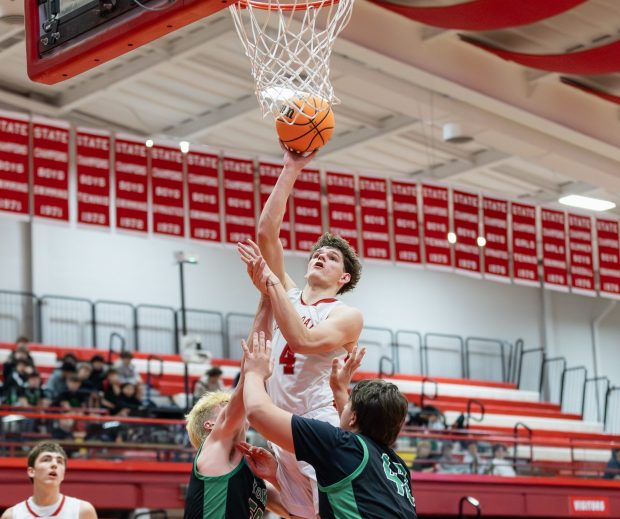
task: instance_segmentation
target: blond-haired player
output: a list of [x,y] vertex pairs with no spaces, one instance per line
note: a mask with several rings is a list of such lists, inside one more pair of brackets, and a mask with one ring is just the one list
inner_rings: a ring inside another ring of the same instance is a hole
[[[258,228],[258,245],[249,240],[237,246],[241,257],[245,263],[256,287],[270,299],[275,323],[272,344],[275,361],[274,374],[266,383],[269,395],[276,406],[295,414],[328,422],[335,426],[339,424],[338,414],[333,404],[333,396],[328,382],[334,359],[342,359],[355,347],[363,326],[362,312],[339,301],[336,296],[353,289],[360,278],[361,265],[353,248],[341,237],[326,232],[313,247],[309,260],[303,289],[298,288],[285,271],[283,248],[279,238],[280,229],[288,200],[296,179],[315,154],[304,157],[286,150],[283,169],[261,213]],[[309,464],[297,461],[293,454],[273,445],[274,452],[278,460],[278,480],[280,484],[282,502],[292,516],[303,518],[314,518],[318,513],[318,493],[315,471]]]
[[2,515],[0,519],[30,519],[42,517],[53,517],[57,519],[97,519],[97,514],[91,503],[61,494],[60,488],[65,476],[67,464],[67,456],[64,450],[59,444],[54,442],[45,441],[39,443],[32,448],[28,456],[27,465],[27,474],[33,484],[33,495],[27,499],[6,510]]

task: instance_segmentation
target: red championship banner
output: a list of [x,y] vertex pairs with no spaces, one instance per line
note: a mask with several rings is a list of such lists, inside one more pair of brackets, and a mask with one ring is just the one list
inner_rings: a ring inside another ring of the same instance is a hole
[[590,216],[579,215],[568,213],[568,231],[571,281],[571,288],[572,292],[586,295],[595,296],[596,292],[594,271],[593,252],[592,220]]
[[455,265],[457,272],[471,276],[480,277],[481,273],[480,248],[477,241],[480,234],[480,218],[479,214],[480,198],[478,194],[457,190],[453,190],[453,226],[457,241],[454,247],[455,253]]
[[359,176],[359,187],[361,214],[363,254],[366,259],[372,259],[391,260],[390,240],[388,216],[387,195],[387,183],[386,179],[369,176]]
[[601,295],[620,299],[620,242],[619,223],[617,220],[603,219],[596,219],[596,225],[599,267],[599,286]]
[[28,166],[29,156],[29,139],[30,131],[29,116],[22,114],[0,111],[0,211],[21,215],[29,215],[29,170]]
[[569,496],[569,510],[570,516],[583,517],[611,517],[611,512],[609,498],[604,496],[595,496],[591,497],[577,496]]
[[147,150],[143,139],[132,136],[117,134],[115,140],[115,192],[116,214],[116,225],[118,229],[135,231],[144,233],[148,232],[148,187]]
[[510,282],[510,267],[509,246],[508,223],[508,202],[504,200],[483,196],[482,201],[483,217],[483,235],[486,241],[485,247],[483,248],[484,260],[484,276],[488,279],[493,279],[502,282]]
[[53,120],[33,116],[33,172],[34,216],[69,222],[69,180],[68,176],[69,168],[69,124],[63,121]]
[[174,143],[160,143],[155,144],[150,150],[150,163],[153,221],[153,231],[157,234],[179,237],[185,236],[184,184],[183,165],[183,155],[178,144]]
[[402,180],[391,180],[392,210],[393,226],[396,261],[412,264],[420,265],[421,259],[420,230],[418,220],[418,205],[417,184]]
[[190,238],[214,242],[221,242],[219,179],[219,156],[206,148],[194,146],[187,156],[187,174],[189,205],[189,216]]
[[225,208],[225,241],[232,244],[249,239],[254,239],[256,226],[254,195],[254,168],[252,160],[229,157],[224,157],[223,162],[224,196]]
[[539,286],[539,275],[537,247],[536,207],[535,206],[511,202],[512,230],[513,270],[513,274],[515,283],[524,285]]
[[447,237],[449,232],[449,197],[448,188],[436,185],[422,184],[422,213],[424,233],[425,257],[425,261],[428,267],[444,269],[452,267],[451,250]]
[[312,169],[304,169],[295,182],[293,193],[293,205],[295,240],[294,249],[303,252],[310,251],[312,247],[323,233],[322,219],[321,186],[320,171]]
[[564,291],[568,291],[568,269],[566,249],[567,238],[566,231],[566,215],[564,212],[541,208],[541,222],[542,244],[543,268],[543,280],[546,288]]
[[326,172],[326,185],[328,204],[328,211],[329,231],[347,240],[354,249],[359,252],[356,211],[355,178],[353,174],[346,173]]
[[76,160],[77,182],[77,203],[78,223],[106,227],[110,227],[110,134],[106,131],[94,129],[78,128],[76,132]]
[[[282,170],[282,163],[264,161],[260,160],[258,168],[259,178],[260,208],[262,209],[271,193]],[[291,250],[291,226],[289,204],[287,200],[286,210],[281,226],[279,238],[285,250]]]

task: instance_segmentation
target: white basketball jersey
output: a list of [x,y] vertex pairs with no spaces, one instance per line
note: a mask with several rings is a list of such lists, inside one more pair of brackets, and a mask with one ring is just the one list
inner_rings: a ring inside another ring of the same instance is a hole
[[[346,358],[347,351],[342,347],[330,352],[325,352],[307,355],[292,352],[288,347],[279,327],[275,324],[272,340],[272,349],[275,360],[274,371],[267,383],[267,389],[270,396],[275,405],[294,414],[303,415],[318,408],[333,405],[333,396],[329,383],[329,377],[331,372],[332,360],[337,357]],[[321,300],[312,305],[306,305],[302,299],[302,292],[298,287],[288,291],[289,298],[305,326],[310,329],[316,326],[327,318],[332,310],[343,303],[334,298]]]
[[62,495],[57,503],[44,507],[37,506],[33,501],[32,497],[15,505],[12,510],[12,515],[13,519],[55,518],[58,519],[79,519],[80,511],[80,500],[72,497]]

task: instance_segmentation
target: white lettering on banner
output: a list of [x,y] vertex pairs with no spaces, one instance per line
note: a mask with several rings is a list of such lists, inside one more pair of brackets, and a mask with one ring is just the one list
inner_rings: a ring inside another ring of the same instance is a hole
[[485,226],[498,228],[501,229],[506,229],[507,227],[507,221],[502,219],[494,218],[485,216],[484,218],[484,222]]
[[213,205],[217,203],[217,196],[212,194],[208,194],[197,192],[193,192],[191,195],[191,200],[195,202]]
[[3,180],[0,179],[0,189],[4,189],[16,192],[28,193],[28,185],[25,183],[16,182]]
[[132,182],[126,181],[121,180],[118,185],[119,192],[120,191],[132,192],[137,193],[145,193],[145,185],[141,183]]
[[543,245],[543,251],[547,253],[557,254],[561,254],[561,255],[565,254],[565,248],[564,246],[551,243],[546,243],[544,244]]
[[521,216],[525,217],[529,219],[535,219],[536,215],[536,211],[534,207],[527,207],[516,205],[512,205],[512,212],[514,215]]
[[28,122],[21,122],[10,120],[0,118],[0,132],[23,136],[24,137],[28,137]]
[[116,204],[118,208],[130,209],[143,212],[147,212],[147,203],[124,199],[120,198],[116,198]]
[[429,255],[429,261],[433,263],[444,264],[448,265],[450,263],[449,258],[448,256],[444,254],[432,253],[430,254]]
[[230,240],[233,241],[239,242],[244,241],[249,238],[251,238],[251,234],[247,232],[234,232],[230,233]]
[[440,232],[445,233],[447,232],[447,226],[445,223],[431,222],[433,221],[428,221],[426,222],[425,223],[425,229],[432,231]]
[[49,168],[41,167],[37,167],[36,172],[37,176],[41,178],[51,179],[61,181],[65,181],[65,172],[62,170],[58,170]]
[[447,190],[441,189],[436,189],[428,187],[423,186],[423,194],[424,198],[436,199],[439,200],[448,201],[448,194]]
[[468,228],[458,227],[456,231],[457,236],[461,237],[470,238],[475,240],[478,236],[478,234],[475,230],[469,229]]
[[234,208],[240,208],[250,210],[252,207],[252,200],[233,198],[235,197],[230,197],[226,199],[226,206]]
[[601,261],[612,263],[616,263],[620,260],[616,254],[602,253],[601,254]]
[[357,231],[354,229],[335,228],[337,234],[345,238],[356,238],[357,236]]
[[100,137],[78,133],[76,136],[76,143],[78,147],[83,147],[107,151],[109,150],[109,139],[104,137]]
[[344,187],[354,189],[354,178],[349,176],[340,176],[327,174],[327,186],[333,186]]
[[85,203],[96,205],[102,205],[107,206],[109,202],[109,198],[105,196],[100,196],[83,193],[78,193],[78,201]]
[[68,144],[69,132],[63,129],[58,129],[34,125],[34,138],[57,142],[64,144]]
[[426,244],[433,247],[446,248],[449,246],[447,240],[438,239],[429,237],[428,236],[425,240]]
[[411,229],[415,230],[419,227],[418,226],[417,220],[412,220],[400,218],[396,218],[396,227],[400,228],[401,229]]
[[313,218],[319,217],[320,213],[319,214],[319,209],[315,207],[296,206],[295,209],[295,214],[299,216],[310,217],[315,217]]
[[0,171],[3,171],[12,173],[23,174],[25,171],[24,165],[20,163],[10,162],[11,161],[0,160]]
[[372,180],[361,178],[359,180],[361,190],[367,190],[379,192],[384,193],[386,185],[384,181]]
[[156,232],[169,234],[180,235],[181,233],[181,226],[177,224],[166,222],[158,222],[156,225]]
[[459,259],[457,263],[457,266],[462,269],[469,270],[478,270],[479,266],[477,262],[473,260],[465,259]]
[[152,170],[153,178],[165,179],[177,182],[182,182],[183,179],[182,172],[177,171],[168,169],[158,168],[153,167]]
[[460,243],[457,242],[455,245],[455,249],[461,252],[478,255],[479,253],[479,248],[475,245],[471,245]]
[[613,282],[609,281],[605,281],[602,288],[604,291],[616,294],[620,292],[620,284],[618,283]]
[[543,258],[543,265],[549,267],[553,268],[562,269],[562,270],[566,269],[567,265],[565,261],[557,260],[549,258]]
[[402,244],[411,245],[415,245],[415,246],[419,245],[420,242],[419,237],[415,236],[397,235],[395,237],[395,243]]
[[237,216],[233,215],[227,215],[225,220],[227,224],[228,223],[252,227],[254,226],[255,222],[253,218]]
[[609,239],[599,239],[598,242],[599,248],[602,247],[616,249],[619,247],[619,243],[617,240]]
[[206,168],[216,170],[218,169],[219,159],[217,156],[206,155],[192,154],[191,153],[187,155],[187,162],[188,166],[197,166],[202,168]]
[[182,217],[184,216],[184,212],[183,208],[172,207],[163,205],[157,204],[153,206],[153,211],[158,214],[170,216]]
[[533,240],[524,239],[520,238],[516,238],[515,241],[515,246],[521,247],[529,249],[534,249],[535,247],[535,241]]
[[146,147],[142,144],[132,143],[116,140],[115,145],[116,155],[121,154],[140,157],[146,157]]
[[536,229],[535,225],[517,223],[513,222],[513,230],[519,232],[526,234],[530,234],[535,235],[536,233]]
[[159,197],[177,199],[175,200],[181,199],[181,190],[177,189],[170,188],[158,186],[155,189],[155,195]]
[[491,249],[485,249],[485,254],[487,257],[508,260],[509,256],[508,252],[507,251]]
[[490,200],[485,198],[483,201],[483,207],[485,210],[489,210],[505,214],[507,214],[508,205],[507,202],[503,201]]
[[506,267],[502,265],[494,264],[490,264],[492,265],[487,265],[487,267],[488,273],[498,275],[505,276],[509,275]]
[[320,199],[320,192],[314,191],[302,190],[298,189],[294,191],[294,197],[300,199],[306,200],[319,201]]
[[225,179],[224,183],[224,187],[227,189],[240,191],[245,192],[254,192],[253,182],[240,181]]
[[218,187],[218,181],[217,177],[213,177],[204,175],[199,175],[190,173],[188,176],[188,183],[191,184],[202,185],[212,187]]
[[457,220],[465,222],[477,224],[478,222],[478,214],[476,213],[470,213],[459,211],[455,211],[454,214],[454,219]]
[[590,256],[583,255],[579,254],[573,254],[571,258],[573,264],[578,263],[584,265],[589,265],[593,262]]
[[126,228],[136,229],[143,230],[145,227],[145,222],[141,219],[126,217],[121,217],[119,223],[121,227]]
[[213,240],[217,239],[218,234],[216,230],[212,229],[204,228],[196,228],[194,231],[194,236],[198,238],[205,239]]
[[569,231],[569,235],[571,239],[572,240],[576,240],[591,241],[591,235],[589,232],[585,232],[572,229],[570,230]]
[[320,234],[322,231],[322,227],[318,225],[301,224],[297,223],[295,226],[296,231],[301,233],[302,232],[314,234]]
[[82,212],[80,215],[80,221],[87,223],[93,223],[102,225],[106,225],[106,216],[100,213],[86,212]]
[[591,220],[587,217],[582,217],[574,215],[568,214],[568,220],[571,227],[579,227],[587,229],[590,229],[591,225]]
[[240,162],[232,160],[225,159],[223,162],[223,167],[225,171],[244,173],[253,174],[253,162]]
[[204,220],[204,221],[219,222],[220,218],[219,219],[219,214],[195,210],[191,210],[189,214],[190,218]]
[[582,252],[591,253],[593,248],[591,244],[589,243],[583,243],[571,242],[570,245],[570,250],[573,251],[578,251]]
[[474,195],[464,194],[465,193],[454,192],[453,195],[454,203],[470,206],[474,208],[478,208],[478,203],[479,201],[478,196]]
[[620,277],[620,269],[608,268],[601,268],[600,270],[600,274],[603,275],[611,277]]
[[158,160],[175,163],[182,164],[183,156],[182,152],[165,148],[157,147],[152,147],[151,150],[153,160]]
[[320,176],[319,172],[315,171],[302,171],[302,172],[299,177],[298,176],[297,182],[304,182],[316,184],[320,184]]
[[386,223],[386,219],[384,216],[374,215],[364,215],[363,220],[364,223],[372,225],[378,225],[385,226],[387,222]]
[[282,166],[277,166],[265,164],[259,164],[259,176],[265,176],[275,178],[279,177],[279,176],[282,171]]
[[565,238],[565,234],[563,230],[559,230],[546,228],[542,228],[542,235],[545,237],[555,238],[560,240],[564,240]]
[[416,184],[402,184],[392,183],[392,190],[393,194],[416,197],[417,193]]
[[370,257],[377,258],[386,258],[388,257],[388,253],[386,249],[385,248],[369,247],[367,252]]
[[563,275],[559,274],[549,274],[547,277],[547,281],[550,282],[557,284],[565,284],[565,279]]
[[41,205],[40,208],[40,214],[41,216],[61,218],[63,217],[63,210],[61,207],[49,205]]
[[333,204],[351,205],[351,206],[355,205],[355,196],[342,195],[328,194],[328,203]]
[[515,262],[530,264],[537,265],[538,261],[536,256],[525,255],[523,254],[515,253],[513,257]]
[[37,158],[55,161],[64,163],[68,162],[68,154],[65,152],[43,148],[35,147],[34,150],[34,157]]
[[378,199],[362,198],[361,201],[361,205],[362,207],[373,208],[384,210],[387,208],[387,204],[386,200]]
[[402,260],[414,262],[418,262],[419,261],[419,257],[417,252],[413,251],[399,251],[398,256],[398,258]]
[[104,177],[99,177],[83,174],[79,174],[79,183],[83,185],[90,186],[95,186],[103,188],[107,187],[107,179]]
[[394,211],[400,211],[404,212],[417,213],[417,205],[415,204],[399,202],[394,202]]
[[386,242],[389,241],[389,235],[386,233],[373,232],[367,231],[363,231],[362,235],[365,240],[384,241]]
[[506,237],[506,235],[502,235],[493,233],[488,233],[487,232],[486,237],[487,242],[500,244],[504,244],[507,242]]
[[0,152],[10,153],[18,155],[26,156],[28,153],[28,147],[29,146],[10,142],[0,142]]
[[117,172],[132,174],[143,176],[146,176],[147,172],[146,166],[142,165],[124,162],[116,162],[115,168]]
[[537,275],[534,271],[520,268],[518,268],[517,271],[517,277],[521,279],[528,279],[535,280],[537,279]]
[[59,189],[42,186],[35,185],[33,191],[35,195],[48,196],[57,198],[68,199],[68,191],[66,190]]
[[601,512],[606,511],[606,505],[605,501],[601,500],[594,500],[590,499],[586,500],[582,500],[575,499],[573,502],[573,506],[575,511],[591,512],[594,511]]
[[353,214],[349,212],[339,211],[332,211],[331,214],[332,219],[336,221],[346,221],[353,222],[354,220],[354,216]]
[[424,206],[424,211],[423,209],[424,214],[429,216],[433,215],[434,216],[438,216],[447,218],[449,214],[448,209],[449,208],[441,207],[430,206],[426,205],[428,206]]
[[109,169],[109,161],[103,158],[89,157],[78,155],[77,160],[77,165],[87,167],[98,169],[107,170]]
[[564,217],[563,213],[556,213],[552,212],[542,211],[542,220],[545,221],[556,223],[563,225],[564,223]]
[[573,264],[571,268],[571,271],[573,275],[591,276],[593,275],[593,271],[592,270],[585,267],[580,266],[576,266]]

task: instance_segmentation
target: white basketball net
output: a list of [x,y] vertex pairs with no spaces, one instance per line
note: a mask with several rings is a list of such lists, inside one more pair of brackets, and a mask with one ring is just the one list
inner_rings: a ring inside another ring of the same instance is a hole
[[277,118],[283,106],[289,106],[298,112],[302,111],[306,103],[292,104],[286,102],[292,98],[300,98],[305,101],[312,96],[318,96],[328,101],[326,108],[341,101],[334,94],[329,75],[329,61],[335,39],[349,21],[354,0],[322,0],[311,2],[304,0],[293,0],[287,4],[274,0],[259,1],[244,0],[229,7],[239,36],[245,48],[246,55],[250,58],[255,85],[255,91],[264,116],[269,113]]

